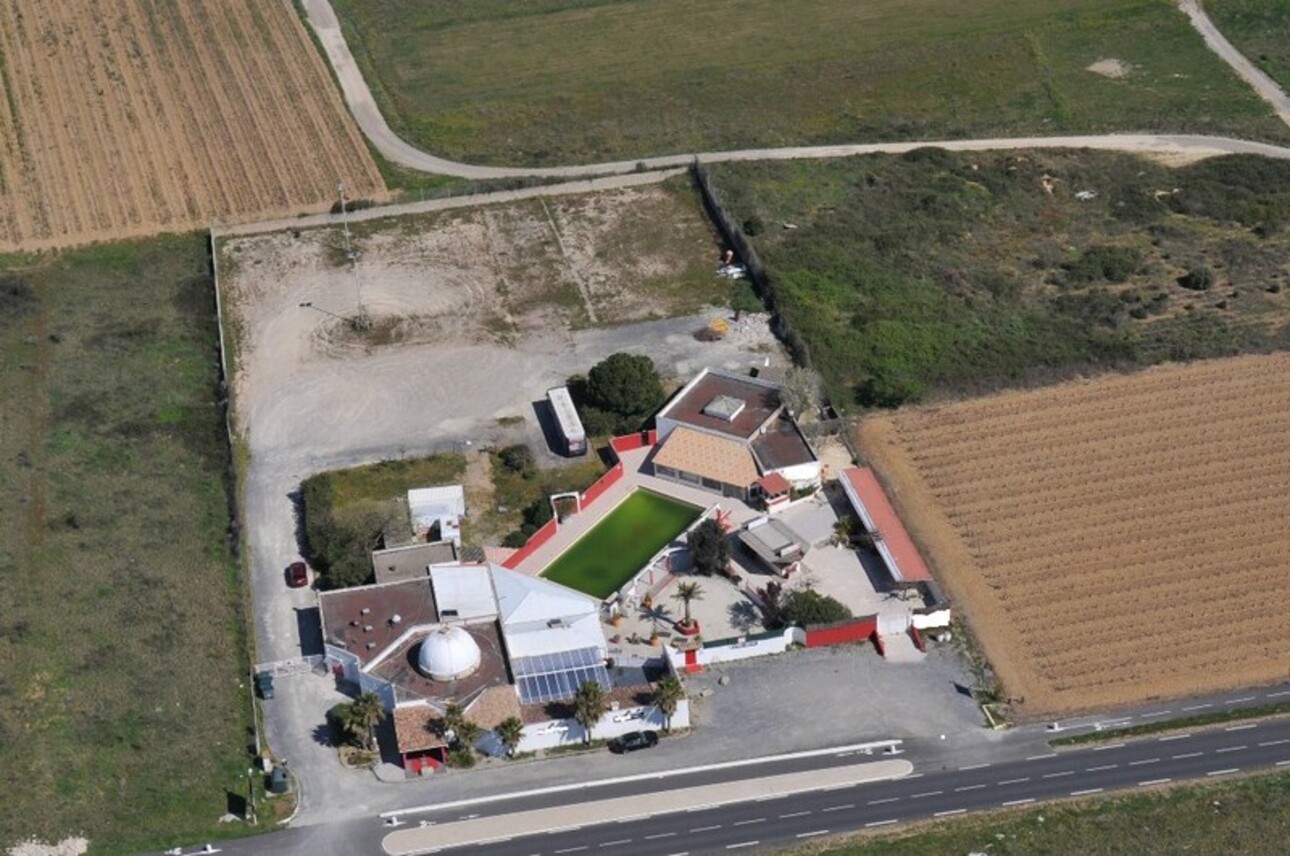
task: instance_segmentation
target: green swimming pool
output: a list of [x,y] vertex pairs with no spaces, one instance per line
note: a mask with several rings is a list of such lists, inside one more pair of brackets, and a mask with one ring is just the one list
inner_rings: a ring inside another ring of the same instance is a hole
[[703,512],[700,508],[639,488],[630,495],[607,516],[563,553],[540,574],[544,577],[598,598],[605,598],[627,583],[655,554],[689,526]]

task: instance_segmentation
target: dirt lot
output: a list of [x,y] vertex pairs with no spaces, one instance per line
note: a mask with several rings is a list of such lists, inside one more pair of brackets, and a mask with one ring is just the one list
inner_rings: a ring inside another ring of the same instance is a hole
[[353,198],[385,196],[383,181],[290,0],[135,0],[95,5],[67,0],[1,0],[0,17],[0,250],[35,249],[188,229],[220,221],[235,222],[325,208],[335,199],[337,179],[345,181]]
[[1023,714],[1054,713],[1207,692],[1284,679],[1290,651],[1290,613],[1280,595],[1290,543],[1283,500],[1290,472],[1283,428],[1290,409],[1290,354],[1202,362],[900,412],[862,422],[858,433],[863,454],[878,468],[915,535],[929,553],[939,577],[967,615],[1009,694],[1023,699]]

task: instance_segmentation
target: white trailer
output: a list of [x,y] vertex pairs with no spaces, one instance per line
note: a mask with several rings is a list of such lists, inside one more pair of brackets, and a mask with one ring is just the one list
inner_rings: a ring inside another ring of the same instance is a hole
[[566,387],[559,387],[548,390],[547,397],[554,415],[564,448],[562,450],[566,456],[578,456],[586,454],[587,450],[586,434],[571,397]]

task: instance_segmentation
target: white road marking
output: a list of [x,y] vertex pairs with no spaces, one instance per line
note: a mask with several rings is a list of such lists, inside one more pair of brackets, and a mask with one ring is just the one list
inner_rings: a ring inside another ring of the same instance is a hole
[[819,830],[797,834],[795,837],[800,839],[805,838],[828,834],[830,830],[824,829],[826,830]]
[[1239,772],[1239,768],[1231,768],[1227,769],[1212,771],[1206,773],[1207,776],[1214,776],[1234,774]]
[[895,819],[887,819],[889,820],[884,820],[866,823],[864,827],[869,828],[893,824],[899,822]]
[[1198,757],[1204,754],[1203,752],[1192,752],[1188,753],[1184,753],[1171,756],[1172,759],[1177,760]]
[[1248,724],[1230,726],[1224,729],[1227,732],[1232,732],[1253,729],[1258,727],[1258,723],[1252,723]]
[[1037,755],[1026,758],[1027,761],[1031,761],[1047,759],[1056,757],[1056,753],[1046,753],[1048,754]]
[[553,851],[557,854],[563,854],[577,852],[582,851],[589,848],[586,846],[576,846],[578,847],[566,848]]
[[1066,771],[1062,771],[1043,775],[1042,778],[1045,779],[1057,778],[1067,776],[1074,775],[1075,771],[1073,770]]
[[733,823],[732,826],[739,826],[750,825],[765,822],[766,818],[758,818],[739,821]]
[[1001,803],[1002,806],[1014,806],[1027,804],[1035,802],[1035,798],[1023,798],[1025,799],[1020,799],[1008,801]]
[[1169,710],[1161,710],[1163,711],[1149,712],[1151,713],[1140,714],[1140,718],[1152,718],[1167,715],[1173,712]]
[[1113,744],[1104,745],[1093,747],[1092,751],[1105,751],[1115,749],[1122,748],[1126,745],[1123,743],[1115,743]]
[[900,797],[891,797],[875,800],[870,801],[866,804],[871,805],[876,805],[899,801]]
[[1171,782],[1172,778],[1160,778],[1137,783],[1141,787],[1147,787]]
[[713,825],[710,826],[695,828],[689,830],[690,833],[698,833],[720,829],[722,825]]
[[1228,747],[1224,747],[1214,750],[1216,754],[1243,750],[1248,748],[1245,744],[1240,746]]
[[747,841],[725,846],[727,850],[732,850],[749,847],[756,846],[760,843],[759,840]]
[[999,781],[1001,782],[996,783],[1001,786],[1006,785],[1022,783],[1029,781],[1031,777],[1022,777],[1024,778],[1019,778]]
[[967,809],[959,808],[960,809],[949,810],[938,812],[934,814],[934,817],[943,817],[956,815],[965,813]]
[[1069,794],[1074,797],[1095,794],[1103,792],[1103,788],[1093,788],[1074,791]]
[[963,792],[986,788],[987,784],[976,784],[974,785],[965,786],[954,788],[955,792]]
[[809,815],[812,811],[806,810],[802,811],[798,811],[779,815],[779,819],[785,819]]
[[632,839],[624,839],[601,843],[599,846],[603,848],[610,847],[619,846],[624,844],[631,843]]
[[846,804],[844,805],[832,806],[821,810],[822,813],[845,810],[856,808],[854,804]]
[[678,833],[674,832],[665,832],[663,833],[658,833],[644,836],[644,840],[655,840],[663,838],[672,837]]
[[1266,695],[1267,698],[1274,698],[1283,696],[1290,695],[1290,690],[1284,690],[1276,692],[1268,693]]
[[1120,765],[1116,764],[1109,764],[1093,767],[1087,768],[1086,772],[1092,772],[1103,771],[1113,769],[1115,769]]
[[1267,747],[1289,743],[1290,743],[1290,738],[1285,739],[1280,739],[1260,742],[1257,746],[1263,747]]
[[1253,701],[1257,698],[1254,696],[1247,696],[1226,701],[1225,704],[1231,705]]
[[925,792],[917,794],[912,795],[911,798],[915,799],[938,795],[944,793],[940,789],[935,791]]
[[1142,759],[1130,762],[1129,762],[1128,766],[1140,766],[1159,762],[1162,759],[1158,758]]
[[1185,734],[1173,735],[1161,737],[1159,738],[1159,742],[1165,742],[1190,738],[1193,736],[1190,732]]
[[985,768],[989,767],[991,765],[988,763],[980,763],[977,764],[965,766],[958,768],[961,771],[966,771]]
[[1275,766],[1279,767],[1281,766],[1290,765],[1290,760],[1285,760],[1281,761],[1275,762]]
[[1212,703],[1205,703],[1190,706],[1186,706],[1181,709],[1184,711],[1190,711],[1203,709],[1208,708],[1213,706]]

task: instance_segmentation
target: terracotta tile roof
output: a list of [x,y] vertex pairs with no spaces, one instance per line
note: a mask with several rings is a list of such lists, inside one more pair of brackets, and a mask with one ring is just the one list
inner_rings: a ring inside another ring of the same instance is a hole
[[466,710],[467,716],[483,729],[492,730],[509,717],[520,717],[521,713],[518,695],[512,685],[489,687]]
[[392,714],[398,750],[402,753],[421,751],[439,748],[445,748],[447,744],[434,732],[433,723],[439,719],[439,711],[428,705],[409,705],[397,707]]
[[682,426],[673,430],[654,457],[654,465],[665,467],[697,475],[740,488],[746,488],[759,478],[759,473],[752,455],[741,442],[698,431]]
[[865,512],[871,517],[887,553],[896,566],[893,570],[897,578],[906,581],[931,580],[931,574],[922,557],[896,513],[872,470],[868,468],[849,468],[841,474],[863,505]]
[[787,480],[780,473],[774,472],[757,480],[757,484],[761,487],[762,491],[768,496],[775,496],[790,492],[791,486]]

